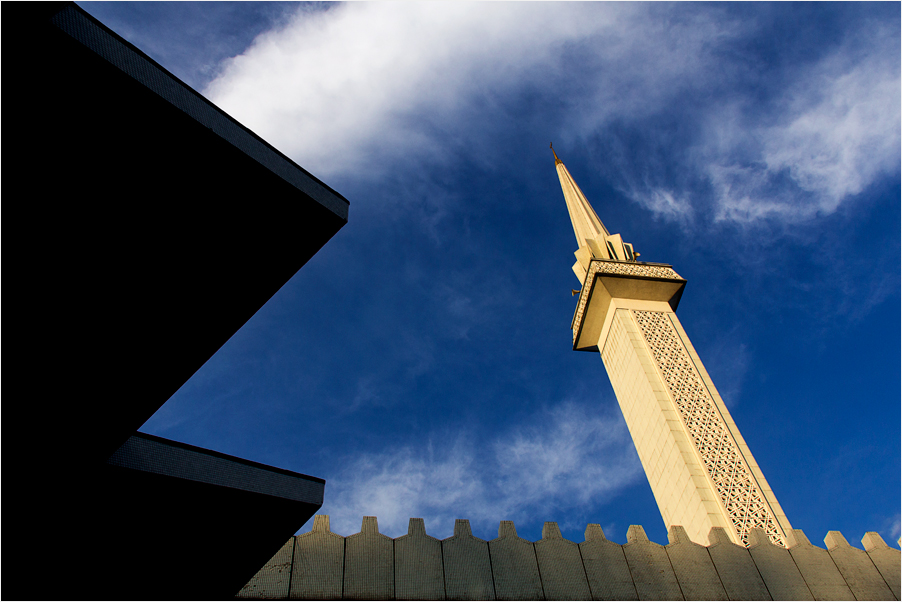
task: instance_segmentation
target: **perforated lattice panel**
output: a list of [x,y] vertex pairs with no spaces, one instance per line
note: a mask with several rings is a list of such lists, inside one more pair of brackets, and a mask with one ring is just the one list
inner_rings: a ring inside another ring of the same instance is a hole
[[740,540],[747,546],[749,530],[762,527],[774,543],[783,546],[784,542],[776,521],[765,499],[706,386],[667,314],[663,312],[632,310],[633,314],[646,341],[689,435],[700,455]]

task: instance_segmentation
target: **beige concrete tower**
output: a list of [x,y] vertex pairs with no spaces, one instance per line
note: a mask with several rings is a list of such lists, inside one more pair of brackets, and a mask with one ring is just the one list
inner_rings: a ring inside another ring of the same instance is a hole
[[775,544],[792,545],[792,528],[675,313],[686,282],[667,264],[639,262],[631,244],[609,233],[566,168],[555,153],[556,167],[578,244],[573,271],[583,284],[572,324],[574,350],[599,351],[666,526],[683,525],[692,541],[707,545],[711,527],[723,527],[735,543],[746,545],[752,528],[763,528]]

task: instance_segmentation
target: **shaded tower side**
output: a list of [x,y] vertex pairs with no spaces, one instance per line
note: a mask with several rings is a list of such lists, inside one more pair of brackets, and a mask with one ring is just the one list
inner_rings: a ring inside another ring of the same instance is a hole
[[[748,546],[748,535],[752,528],[762,528],[776,544],[787,546],[792,544],[792,530],[789,522],[675,313],[686,282],[669,265],[640,262],[623,258],[639,255],[617,235],[600,232],[604,240],[587,241],[585,222],[591,223],[594,212],[557,157],[557,169],[580,246],[574,272],[586,271],[572,325],[574,350],[599,351],[666,526],[682,525],[692,540],[706,545],[711,527],[723,528],[734,542]],[[611,252],[611,241],[623,244],[622,254]],[[573,213],[591,211],[591,216],[576,220]]]

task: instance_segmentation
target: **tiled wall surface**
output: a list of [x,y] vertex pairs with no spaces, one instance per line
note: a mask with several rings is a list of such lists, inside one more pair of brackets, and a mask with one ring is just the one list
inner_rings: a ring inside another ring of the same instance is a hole
[[617,300],[618,305],[626,304],[637,308],[616,307],[598,345],[608,375],[665,523],[682,525],[694,541],[705,543],[712,526],[730,530],[733,541],[744,544],[752,527],[764,528],[773,542],[791,544],[791,527],[755,460],[674,313],[643,308],[641,301]]
[[722,528],[714,528],[709,535],[709,547],[691,542],[682,526],[671,527],[667,546],[649,541],[641,525],[629,527],[626,545],[607,541],[599,524],[588,525],[582,544],[563,539],[556,523],[546,522],[542,539],[534,543],[518,537],[513,522],[501,521],[498,538],[487,541],[472,536],[468,520],[456,520],[454,536],[440,541],[426,534],[423,519],[411,518],[408,535],[393,539],[379,533],[376,517],[364,517],[361,532],[344,538],[330,531],[329,516],[316,515],[312,531],[291,538],[237,595],[245,599],[499,600],[900,600],[900,550],[888,546],[877,533],[869,532],[862,538],[863,549],[852,547],[838,531],[828,532],[823,549],[813,545],[801,530],[794,530],[795,544],[788,549],[773,544],[761,529],[752,530],[748,549],[732,543]]

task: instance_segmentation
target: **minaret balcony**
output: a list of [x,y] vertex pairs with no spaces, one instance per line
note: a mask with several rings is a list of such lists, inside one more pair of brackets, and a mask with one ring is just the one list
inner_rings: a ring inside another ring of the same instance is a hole
[[605,330],[611,308],[626,303],[631,306],[641,305],[647,309],[663,309],[676,310],[687,281],[678,275],[669,264],[592,259],[590,263],[571,325],[573,336],[573,350],[599,352],[598,343]]

